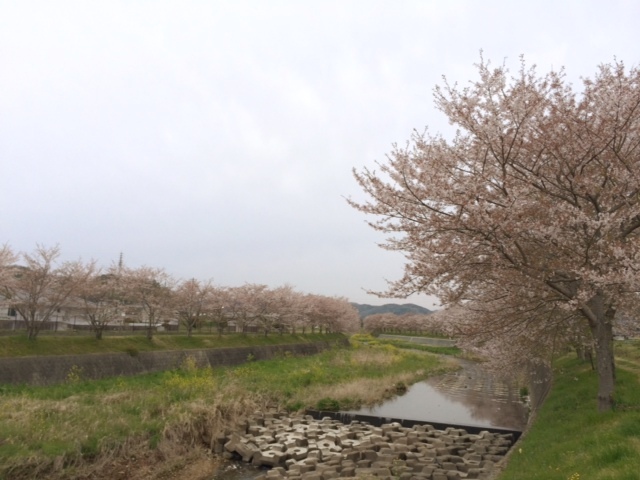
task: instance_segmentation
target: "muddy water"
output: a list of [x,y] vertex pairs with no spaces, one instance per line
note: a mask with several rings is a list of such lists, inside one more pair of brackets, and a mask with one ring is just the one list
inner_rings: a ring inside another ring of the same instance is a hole
[[428,421],[436,423],[500,428],[523,430],[528,418],[528,408],[520,401],[519,390],[517,383],[502,380],[484,369],[478,363],[461,361],[462,366],[460,370],[415,384],[404,394],[373,408],[366,408],[344,412],[383,417]]

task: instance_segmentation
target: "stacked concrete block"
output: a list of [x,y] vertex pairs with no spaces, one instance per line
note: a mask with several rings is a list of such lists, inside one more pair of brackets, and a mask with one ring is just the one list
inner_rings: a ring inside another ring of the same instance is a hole
[[[246,423],[243,429],[228,436],[222,448],[226,458],[235,458],[270,470],[261,476],[262,480],[288,479],[299,480],[329,480],[337,478],[366,477],[399,478],[405,480],[446,480],[485,479],[490,477],[495,465],[507,452],[513,441],[512,435],[484,431],[478,434],[470,434],[459,428],[436,429],[429,425],[418,425],[411,428],[403,427],[397,423],[390,423],[377,427],[356,421],[346,424],[327,418],[316,420],[309,416],[286,416],[282,414],[269,414],[255,413]],[[220,440],[216,438],[215,447],[220,450]]]

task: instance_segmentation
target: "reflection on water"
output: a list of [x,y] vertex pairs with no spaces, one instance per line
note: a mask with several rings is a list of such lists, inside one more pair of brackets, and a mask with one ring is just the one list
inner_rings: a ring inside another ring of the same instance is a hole
[[520,401],[518,388],[516,384],[502,380],[472,362],[464,362],[461,370],[445,375],[431,378],[413,385],[404,395],[395,398],[376,407],[350,411],[346,413],[437,422],[448,424],[481,426],[522,430],[527,422],[528,409]]

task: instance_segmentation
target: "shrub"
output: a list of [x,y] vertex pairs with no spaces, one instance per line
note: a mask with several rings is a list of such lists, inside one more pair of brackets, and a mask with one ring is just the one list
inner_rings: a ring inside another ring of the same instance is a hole
[[66,379],[68,383],[75,384],[81,382],[83,379],[83,369],[77,365],[73,365],[70,369],[67,375]]

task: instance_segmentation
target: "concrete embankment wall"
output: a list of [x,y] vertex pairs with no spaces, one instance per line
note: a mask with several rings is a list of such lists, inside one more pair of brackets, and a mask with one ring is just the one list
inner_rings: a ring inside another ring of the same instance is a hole
[[78,355],[43,356],[0,358],[0,384],[50,385],[66,381],[72,372],[86,379],[97,379],[115,376],[128,376],[167,370],[178,367],[188,357],[193,358],[198,366],[224,366],[237,365],[245,362],[249,359],[262,360],[286,354],[297,355],[310,355],[318,353],[330,347],[330,342],[318,342],[314,343],[228,348],[169,351],[141,352],[135,354],[121,353],[113,353]]

